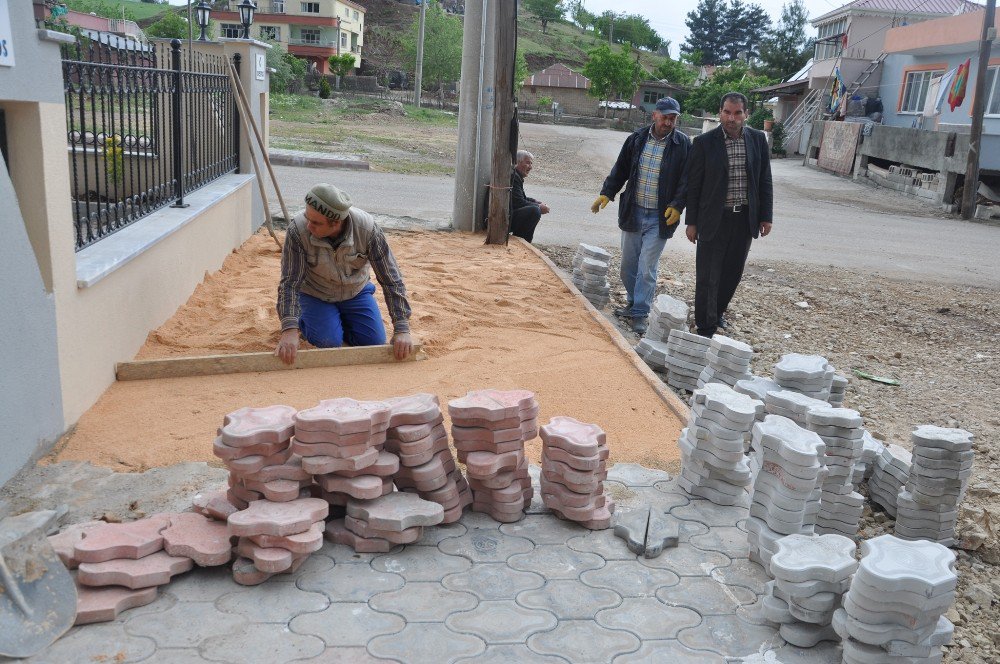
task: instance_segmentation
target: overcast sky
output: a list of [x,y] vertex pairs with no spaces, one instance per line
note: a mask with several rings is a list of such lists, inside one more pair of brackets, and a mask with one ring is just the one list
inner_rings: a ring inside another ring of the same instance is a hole
[[[608,10],[641,15],[648,19],[651,26],[663,38],[671,41],[671,55],[676,58],[681,44],[685,41],[688,32],[685,22],[686,14],[697,7],[698,0],[673,0],[669,3],[661,0],[592,0],[584,0],[584,4],[588,11],[599,15]],[[810,18],[818,17],[847,3],[848,0],[803,0]],[[787,0],[745,0],[748,4],[755,1],[769,13],[775,22],[780,17],[782,6]],[[807,36],[812,36],[816,33],[811,26],[807,26]]]

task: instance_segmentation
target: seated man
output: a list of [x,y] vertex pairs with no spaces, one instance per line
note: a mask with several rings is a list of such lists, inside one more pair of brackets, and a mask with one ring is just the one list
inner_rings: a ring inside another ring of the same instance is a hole
[[519,150],[516,154],[516,163],[511,176],[511,214],[510,233],[531,243],[535,228],[539,222],[541,215],[549,213],[550,209],[547,205],[533,198],[527,197],[524,191],[524,179],[532,171],[533,155],[527,151]]
[[277,310],[281,322],[282,332],[275,353],[284,363],[293,364],[298,349],[300,333],[311,344],[321,348],[338,347],[344,344],[355,346],[386,344],[386,332],[374,295],[375,288],[370,279],[370,264],[383,291],[394,329],[392,340],[396,359],[405,359],[413,349],[408,323],[411,311],[402,277],[382,231],[367,212],[351,206],[350,196],[331,185],[319,183],[306,194],[306,210],[294,218],[288,228],[282,254],[281,275],[278,287]]

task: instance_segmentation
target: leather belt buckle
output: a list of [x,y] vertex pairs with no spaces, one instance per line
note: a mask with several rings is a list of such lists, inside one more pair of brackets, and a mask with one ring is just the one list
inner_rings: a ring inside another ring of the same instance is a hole
[[739,213],[743,211],[745,204],[740,203],[742,204],[738,204],[731,206],[730,211],[733,213]]

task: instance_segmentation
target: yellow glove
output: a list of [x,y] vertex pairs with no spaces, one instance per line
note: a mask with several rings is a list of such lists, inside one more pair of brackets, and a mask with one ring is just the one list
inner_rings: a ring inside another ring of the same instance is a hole
[[678,223],[680,218],[680,211],[673,207],[667,207],[664,216],[668,227]]
[[611,200],[607,196],[601,195],[594,201],[591,207],[592,212],[596,214],[600,210],[605,208]]

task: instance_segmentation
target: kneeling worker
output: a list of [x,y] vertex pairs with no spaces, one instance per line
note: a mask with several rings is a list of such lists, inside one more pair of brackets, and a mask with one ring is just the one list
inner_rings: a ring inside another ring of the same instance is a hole
[[410,308],[401,274],[383,233],[369,213],[352,206],[348,195],[332,185],[318,184],[307,193],[305,211],[294,218],[288,228],[283,249],[277,303],[282,332],[275,353],[285,364],[293,364],[297,353],[300,333],[310,344],[322,348],[386,344],[386,332],[374,295],[375,287],[370,278],[370,264],[383,291],[394,329],[392,343],[396,359],[404,359],[413,351],[409,329]]

